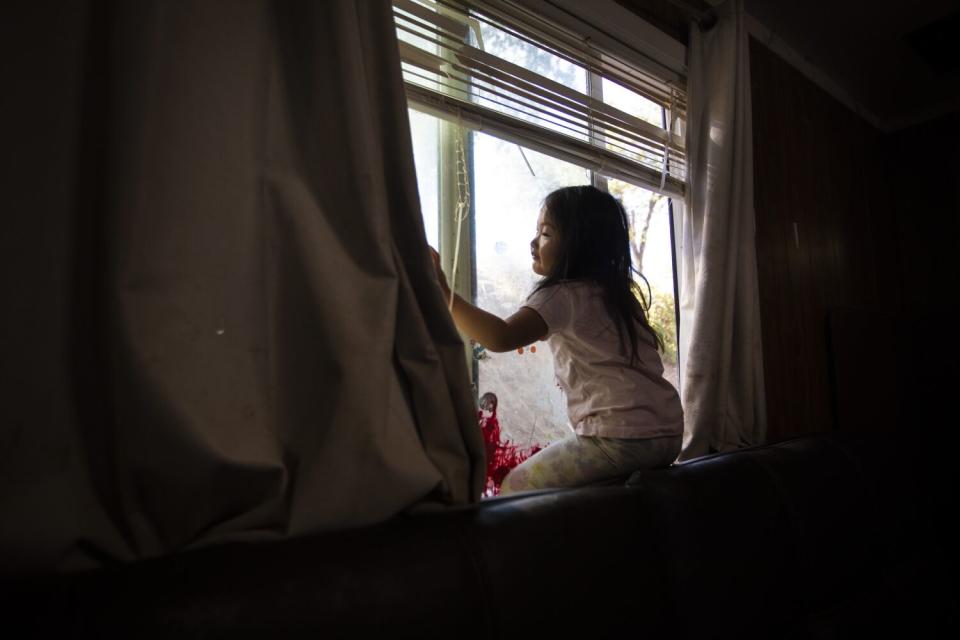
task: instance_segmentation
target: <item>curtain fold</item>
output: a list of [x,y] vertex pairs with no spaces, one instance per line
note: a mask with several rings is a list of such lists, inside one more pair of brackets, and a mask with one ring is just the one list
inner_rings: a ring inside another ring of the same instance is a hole
[[35,48],[47,75],[29,80],[44,108],[20,112],[13,144],[28,162],[15,168],[10,201],[18,212],[9,247],[18,290],[28,299],[4,319],[4,377],[14,381],[0,427],[0,569],[7,571],[69,570],[159,555],[233,539],[268,539],[377,522],[419,504],[461,504],[479,499],[484,474],[482,446],[462,347],[433,275],[420,213],[400,66],[390,2],[244,0],[171,3],[155,0],[26,9],[17,17],[23,46]]
[[767,434],[753,200],[752,129],[748,42],[742,0],[730,0],[717,8],[718,22],[706,33],[692,25],[689,49],[687,146],[689,163],[688,196],[677,219],[681,269],[680,365],[684,374],[682,391],[685,414],[685,430],[681,461],[718,451],[762,443]]

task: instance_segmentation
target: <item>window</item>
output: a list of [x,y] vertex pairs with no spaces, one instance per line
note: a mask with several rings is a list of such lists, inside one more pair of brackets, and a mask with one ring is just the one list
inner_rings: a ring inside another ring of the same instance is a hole
[[[629,214],[634,266],[644,274],[652,303],[648,315],[668,346],[663,356],[666,377],[679,388],[676,364],[676,285],[672,239],[671,197],[682,196],[685,176],[682,136],[684,96],[680,84],[663,80],[602,51],[577,49],[583,42],[558,29],[551,31],[510,2],[394,1],[408,96],[417,175],[428,241],[438,249],[449,275],[456,255],[457,270],[453,285],[459,294],[501,317],[515,312],[538,279],[530,267],[529,245],[543,198],[553,189],[590,182],[618,196]],[[520,352],[493,354],[471,344],[467,353],[477,394],[492,391],[499,397],[498,415],[504,434],[518,445],[545,444],[569,434],[565,401],[554,380],[552,354],[542,343]],[[464,219],[457,221],[457,203],[466,206]]]
[[[541,202],[546,195],[557,188],[590,182],[589,171],[531,150],[522,150],[518,146],[481,133],[474,135],[474,201],[476,290],[475,301],[478,306],[502,317],[512,314],[519,308],[539,278],[532,272],[529,243],[533,237]],[[534,444],[545,444],[568,434],[565,400],[554,381],[553,360],[550,350],[541,344],[539,349],[535,345],[521,353],[484,353],[477,363],[477,387],[480,394],[492,390],[498,397],[498,417],[505,436],[524,447]]]
[[439,212],[438,183],[440,171],[439,160],[439,146],[440,122],[435,118],[410,109],[409,114],[419,193],[427,240],[430,246],[439,247]]

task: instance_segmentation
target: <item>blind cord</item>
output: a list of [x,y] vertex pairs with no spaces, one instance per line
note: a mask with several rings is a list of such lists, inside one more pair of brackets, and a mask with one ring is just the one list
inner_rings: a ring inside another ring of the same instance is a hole
[[666,134],[666,141],[664,147],[663,161],[661,171],[660,191],[663,191],[668,172],[669,153],[669,149],[672,138],[675,121],[675,116],[676,94],[675,89],[671,87],[670,100],[668,108],[667,118],[668,128]]
[[462,230],[463,222],[469,214],[470,202],[470,188],[463,135],[462,120],[458,117],[457,128],[457,135],[455,140],[457,173],[457,201],[455,218],[456,222],[455,240],[451,278],[449,308],[452,312],[455,294],[456,281],[459,263]]

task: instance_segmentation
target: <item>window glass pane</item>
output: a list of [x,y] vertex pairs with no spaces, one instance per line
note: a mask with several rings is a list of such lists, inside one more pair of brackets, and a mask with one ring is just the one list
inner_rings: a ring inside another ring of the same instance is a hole
[[438,213],[439,199],[438,181],[439,119],[409,108],[410,124],[419,194],[427,240],[434,248],[439,249]]
[[[398,40],[407,43],[434,55],[438,54],[438,47],[433,41],[437,39],[437,35],[429,30],[422,27],[417,21],[408,18],[404,12],[395,13],[397,26],[396,31]],[[404,80],[417,84],[436,91],[441,91],[440,77],[436,74],[416,65],[404,63],[402,65]]]
[[[642,273],[649,283],[652,296],[651,306],[647,312],[649,321],[661,335],[665,344],[665,350],[661,355],[664,366],[664,375],[679,391],[679,380],[677,364],[677,345],[672,248],[670,233],[669,198],[615,179],[608,179],[608,190],[615,196],[620,199],[629,217],[631,229],[631,249],[634,268]],[[642,279],[637,279],[646,296],[647,288]]]
[[656,103],[606,78],[602,78],[602,93],[604,103],[658,127],[663,127],[663,117],[662,108]]
[[[531,271],[530,244],[543,198],[552,190],[565,186],[590,183],[590,173],[581,168],[481,133],[473,133],[474,164],[473,195],[475,214],[476,304],[503,318],[519,309],[539,277]],[[537,343],[535,352],[528,348],[522,353],[484,353],[478,364],[478,395],[491,391],[499,397],[498,415],[505,437],[521,447],[551,442],[570,434],[565,399],[555,383],[552,356],[546,343]],[[672,261],[667,198],[614,179],[607,179],[609,190],[623,202],[631,221],[634,262],[650,282],[654,302],[648,315],[668,346],[663,356],[666,378],[678,387]],[[413,110],[409,111],[419,191],[428,241],[438,248],[439,119]]]
[[[487,52],[566,86],[583,94],[587,93],[587,74],[584,68],[561,58],[545,50],[535,46],[481,20],[481,34],[483,41],[483,49]],[[536,111],[526,107],[519,109],[510,107],[517,105],[490,91],[481,90],[474,93],[473,99],[480,104],[579,139],[587,140],[589,133],[560,118],[560,112],[551,110]],[[471,30],[472,44],[476,45],[475,36]]]
[[[590,174],[583,169],[527,149],[522,152],[518,146],[481,133],[474,133],[474,178],[477,302],[479,307],[505,318],[518,310],[539,278],[531,269],[530,242],[534,235],[541,202],[548,193],[563,186],[590,184]],[[505,437],[523,447],[533,444],[546,444],[570,434],[565,400],[555,381],[552,355],[547,345],[541,342],[535,345],[536,351],[497,353],[486,352],[478,363],[478,395],[491,391],[498,396],[498,418]]]
[[[602,93],[604,102],[632,116],[661,128],[664,126],[664,109],[656,103],[610,80],[602,78]],[[607,147],[614,151],[625,155],[646,164],[651,164],[659,170],[663,160],[662,152],[654,153],[646,150],[642,151],[629,151],[623,148],[623,143],[614,141],[616,144],[607,143]]]

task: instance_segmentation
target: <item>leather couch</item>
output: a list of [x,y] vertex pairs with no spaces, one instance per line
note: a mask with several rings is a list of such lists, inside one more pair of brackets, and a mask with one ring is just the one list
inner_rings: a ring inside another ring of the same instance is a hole
[[552,490],[491,499],[469,507],[401,516],[380,525],[269,543],[235,543],[92,572],[7,584],[3,596],[9,638],[57,635],[128,638],[270,638],[389,637],[494,638],[516,637],[777,638],[942,637],[956,632],[956,597],[941,582],[955,580],[942,522],[931,515],[938,493],[923,485],[926,477],[898,439],[819,433],[778,443],[708,456],[671,468],[634,474],[626,483],[573,490]]

